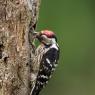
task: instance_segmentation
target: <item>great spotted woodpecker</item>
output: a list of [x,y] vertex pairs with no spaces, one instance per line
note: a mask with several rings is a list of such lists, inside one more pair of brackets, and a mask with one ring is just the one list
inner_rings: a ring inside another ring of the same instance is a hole
[[40,41],[41,45],[40,43],[40,47],[44,47],[43,50],[44,48],[44,52],[41,60],[38,74],[36,80],[35,87],[33,88],[32,95],[39,95],[39,93],[46,85],[51,77],[53,72],[54,72],[55,69],[58,64],[59,56],[59,47],[57,41],[56,34],[55,36],[54,32],[48,30],[44,30],[40,32],[39,31],[36,35],[36,38]]

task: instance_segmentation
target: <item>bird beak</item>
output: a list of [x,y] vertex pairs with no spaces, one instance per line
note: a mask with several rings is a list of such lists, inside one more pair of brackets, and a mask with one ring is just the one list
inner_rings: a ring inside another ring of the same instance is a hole
[[39,33],[37,32],[33,32],[33,36],[37,35]]
[[38,37],[36,36],[40,33],[36,32],[34,32],[33,31],[32,36],[34,39]]
[[41,33],[39,32],[33,32],[34,39],[35,38],[37,38],[41,36]]

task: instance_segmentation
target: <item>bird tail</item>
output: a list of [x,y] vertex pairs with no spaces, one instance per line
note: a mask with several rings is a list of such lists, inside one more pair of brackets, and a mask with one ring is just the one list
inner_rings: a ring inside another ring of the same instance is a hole
[[37,86],[34,86],[30,93],[30,95],[39,95],[39,93],[41,90],[42,89]]

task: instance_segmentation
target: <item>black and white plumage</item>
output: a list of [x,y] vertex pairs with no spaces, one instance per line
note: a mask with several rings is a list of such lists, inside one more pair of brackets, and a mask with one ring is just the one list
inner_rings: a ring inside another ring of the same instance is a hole
[[[45,51],[41,60],[39,70],[36,81],[35,87],[33,89],[32,95],[39,95],[39,93],[46,85],[51,77],[53,72],[54,72],[55,69],[58,64],[59,56],[59,47],[57,43],[56,44],[56,40],[53,33],[49,32],[50,33],[49,36],[47,32],[46,34],[44,33],[40,35],[38,39],[40,39],[40,42],[44,44],[41,45],[44,47],[44,51]],[[46,36],[44,40],[44,38],[39,38],[42,37],[43,37]]]

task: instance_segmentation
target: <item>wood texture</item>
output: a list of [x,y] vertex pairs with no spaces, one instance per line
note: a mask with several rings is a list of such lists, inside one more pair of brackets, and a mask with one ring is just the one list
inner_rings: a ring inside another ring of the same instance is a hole
[[34,28],[34,25],[36,25],[38,18],[38,14],[39,10],[40,0],[0,0],[0,95],[29,95],[30,91],[30,72],[31,74],[30,68],[31,60],[30,55],[35,57],[33,53],[29,51],[32,51],[32,48],[30,48],[31,46],[29,42],[29,32],[33,32],[32,30],[30,31],[30,28]]

